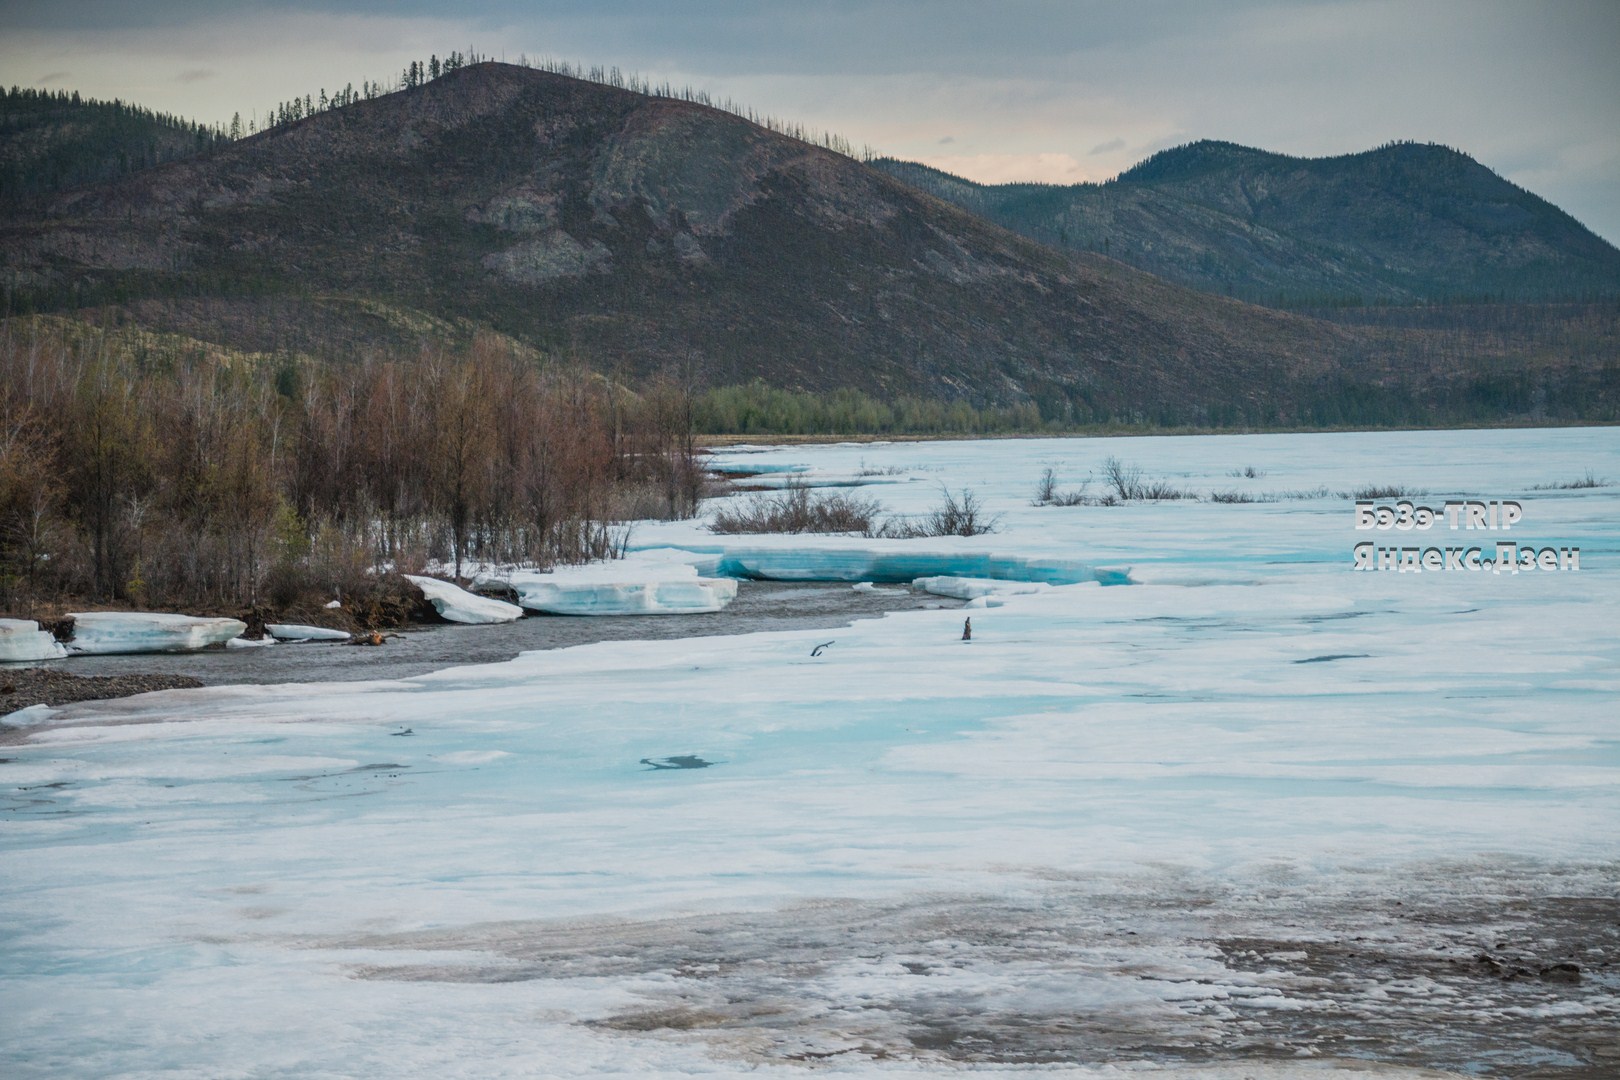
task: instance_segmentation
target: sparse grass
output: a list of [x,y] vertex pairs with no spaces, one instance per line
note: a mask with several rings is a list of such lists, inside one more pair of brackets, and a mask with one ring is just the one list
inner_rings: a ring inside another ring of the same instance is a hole
[[842,493],[815,493],[801,483],[794,483],[779,493],[754,495],[741,505],[719,509],[710,525],[712,532],[727,534],[746,533],[855,533],[868,536],[875,535],[877,515],[884,509],[879,502]]
[[1609,482],[1605,479],[1599,479],[1589,468],[1584,476],[1571,481],[1552,483],[1532,486],[1530,490],[1540,491],[1545,490],[1575,490],[1599,488],[1609,486]]
[[905,475],[908,470],[899,466],[867,466],[863,459],[855,475],[862,477],[875,476],[894,476]]
[[1252,494],[1233,490],[1212,492],[1208,497],[1210,502],[1228,504],[1254,503],[1260,500]]
[[1238,478],[1256,479],[1264,477],[1267,473],[1256,469],[1253,465],[1231,470],[1226,474],[1231,477]]
[[1360,488],[1346,494],[1350,497],[1360,500],[1374,500],[1419,497],[1428,494],[1425,490],[1408,488],[1400,485],[1373,485]]

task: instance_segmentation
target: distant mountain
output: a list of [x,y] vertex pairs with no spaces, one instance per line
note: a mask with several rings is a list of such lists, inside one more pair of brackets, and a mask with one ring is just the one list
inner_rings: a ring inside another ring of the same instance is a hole
[[0,210],[0,280],[9,312],[53,312],[265,354],[290,352],[320,358],[464,346],[489,331],[549,358],[577,359],[624,380],[665,374],[706,386],[752,382],[822,392],[850,386],[888,400],[904,394],[999,405],[1036,403],[1047,417],[1181,423],[1411,422],[1437,401],[1461,415],[1478,399],[1492,418],[1526,403],[1580,415],[1612,407],[1616,393],[1587,362],[1541,361],[1527,384],[1496,385],[1520,360],[1494,354],[1484,399],[1473,367],[1420,331],[1332,325],[1183,288],[1093,253],[1055,251],[850,159],[704,105],[503,64],[469,65],[415,88],[334,109],[104,184]]
[[0,91],[0,205],[15,203],[23,199],[98,184],[157,164],[187,158],[225,141],[223,135],[199,124],[118,101],[106,102],[82,97],[75,92],[14,88]]
[[1097,252],[1190,287],[1279,307],[1488,300],[1516,302],[1620,297],[1620,251],[1555,206],[1498,176],[1466,155],[1442,146],[1400,143],[1357,154],[1317,159],[1295,158],[1222,142],[1203,141],[1160,152],[1107,183],[1064,186],[1029,184],[979,185],[915,163],[884,159],[873,163],[897,178],[1036,240],[1067,250]]

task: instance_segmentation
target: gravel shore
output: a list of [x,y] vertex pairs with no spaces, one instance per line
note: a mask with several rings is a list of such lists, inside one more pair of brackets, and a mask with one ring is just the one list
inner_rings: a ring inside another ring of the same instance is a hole
[[0,673],[0,716],[38,703],[55,706],[84,701],[114,698],[160,690],[201,687],[204,683],[194,676],[174,674],[133,673],[94,677],[86,677],[46,668],[20,668]]

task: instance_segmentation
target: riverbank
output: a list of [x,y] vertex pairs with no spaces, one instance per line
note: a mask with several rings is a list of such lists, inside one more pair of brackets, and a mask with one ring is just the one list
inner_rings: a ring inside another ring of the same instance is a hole
[[504,662],[528,651],[557,649],[618,640],[663,640],[809,628],[835,629],[897,611],[956,608],[962,602],[900,587],[860,592],[843,583],[742,581],[733,604],[719,612],[688,615],[574,617],[533,615],[505,624],[466,626],[445,623],[411,626],[376,648],[327,643],[284,644],[256,649],[213,649],[191,653],[76,656],[35,666],[0,666],[0,686],[15,685],[16,692],[0,695],[0,715],[35,704],[59,705],[179,687],[404,679],[456,666]]
[[205,685],[201,679],[188,675],[168,673],[135,672],[113,675],[83,676],[51,667],[25,667],[12,665],[0,675],[0,717],[20,709],[39,704],[58,706],[85,701],[110,699],[161,690],[195,688]]

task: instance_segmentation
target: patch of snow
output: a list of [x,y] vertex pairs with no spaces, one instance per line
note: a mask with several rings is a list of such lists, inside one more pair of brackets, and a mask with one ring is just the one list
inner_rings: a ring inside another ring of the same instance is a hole
[[48,632],[41,630],[38,623],[32,620],[14,619],[0,619],[0,662],[18,662],[57,659],[67,655],[67,650]]
[[246,630],[246,623],[234,618],[188,616],[181,614],[137,612],[87,612],[71,614],[75,621],[73,637],[68,647],[71,654],[117,654],[192,651],[227,642]]
[[440,615],[448,621],[465,624],[489,624],[515,621],[523,615],[523,608],[502,601],[477,595],[435,578],[413,575],[401,575],[421,590]]
[[17,725],[22,726],[47,723],[56,718],[56,710],[51,706],[43,704],[36,704],[5,714],[3,718],[8,725]]
[[251,639],[244,637],[231,638],[225,644],[228,649],[238,649],[261,648],[275,645],[278,641],[272,636],[266,636],[259,639]]

